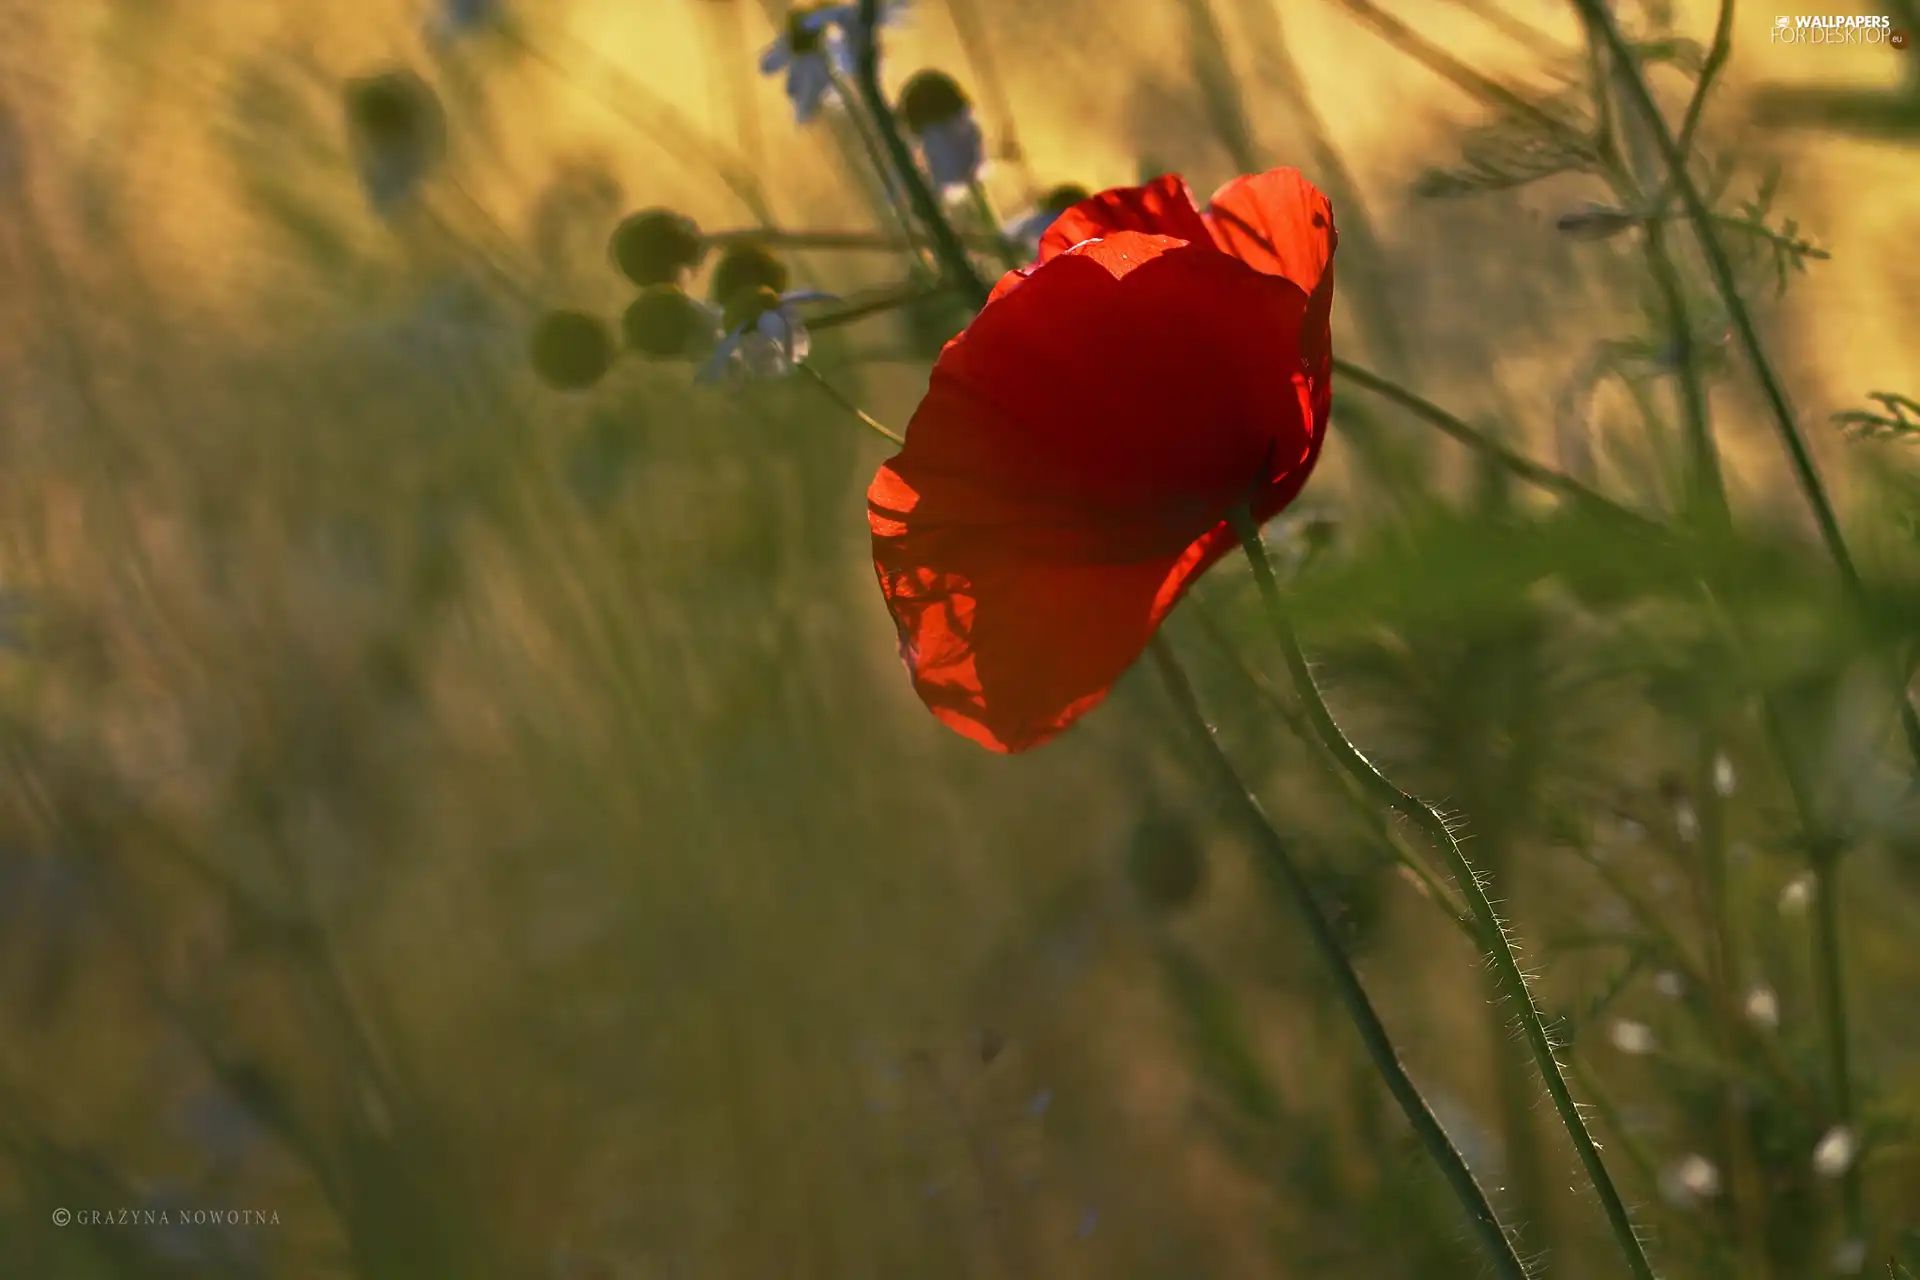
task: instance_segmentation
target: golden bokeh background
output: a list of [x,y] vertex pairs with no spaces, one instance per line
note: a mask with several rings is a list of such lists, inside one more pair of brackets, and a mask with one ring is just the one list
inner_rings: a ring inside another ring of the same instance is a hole
[[[1184,783],[1138,680],[1063,741],[1016,761],[989,757],[938,728],[910,694],[867,563],[861,493],[884,452],[803,384],[693,392],[682,370],[621,365],[587,396],[553,394],[523,368],[531,317],[562,305],[616,317],[629,292],[605,261],[606,234],[631,209],[670,205],[713,229],[755,225],[745,188],[784,228],[873,229],[848,137],[832,120],[801,130],[755,61],[776,30],[776,0],[550,0],[443,46],[419,4],[357,0],[0,0],[0,587],[31,602],[35,642],[3,659],[9,776],[0,845],[0,1273],[32,1280],[136,1275],[694,1277],[1271,1277],[1477,1275],[1298,947],[1226,836],[1208,835],[1205,897],[1170,923],[1130,897],[1124,851]],[[888,82],[939,65],[973,88],[998,160],[987,189],[1008,216],[1058,181],[1101,187],[1172,169],[1203,193],[1248,165],[1343,163],[1341,349],[1550,458],[1555,407],[1599,344],[1636,324],[1624,249],[1568,242],[1553,222],[1598,190],[1578,175],[1458,202],[1413,193],[1487,111],[1334,0],[919,0],[886,39]],[[1771,46],[1771,14],[1742,11],[1705,140],[1782,166],[1779,208],[1832,255],[1759,310],[1766,338],[1836,488],[1853,493],[1831,415],[1877,390],[1920,391],[1920,153],[1913,142],[1758,127],[1748,105],[1769,84],[1900,89],[1920,52]],[[1374,891],[1363,968],[1411,1063],[1474,1158],[1502,1171],[1495,1133],[1538,1128],[1537,1184],[1502,1181],[1564,1277],[1617,1274],[1591,1203],[1506,1047],[1471,953],[1402,882]],[[343,133],[341,84],[396,64],[418,70],[446,106],[451,150],[415,205],[385,221],[367,208]],[[1853,884],[1860,1075],[1909,1100],[1917,1074],[1910,888],[1876,862]],[[1462,65],[1533,92],[1582,67],[1570,5],[1401,0],[1391,12]],[[1781,992],[1788,1054],[1816,1061],[1807,950],[1773,906],[1795,874],[1761,802],[1737,821],[1757,964]],[[1803,511],[1739,362],[1714,401],[1744,520],[1798,528]],[[1259,1148],[1237,1163],[1200,1098],[1188,1047],[1196,1018],[1219,1068],[1243,1026],[1271,1078]],[[51,1205],[106,1208],[158,1198],[277,1212],[282,1225],[219,1241],[45,1226]],[[822,345],[868,410],[903,427],[926,379],[925,356],[886,318]],[[1278,811],[1338,868],[1359,848],[1306,753],[1239,734]],[[1612,909],[1526,835],[1501,855],[1525,941]],[[1592,791],[1643,792],[1683,748],[1625,709],[1588,744],[1619,764]],[[1666,1158],[1684,1154],[1685,1121],[1656,1117],[1657,1071],[1598,1048],[1596,1070]],[[1340,437],[1305,505],[1364,527],[1370,483]],[[849,293],[899,277],[887,255],[800,254],[799,283]],[[1912,1221],[1920,1163],[1898,1146],[1876,1170],[1889,1233]],[[1467,459],[1392,419],[1436,489],[1469,477]],[[1578,952],[1552,958],[1544,989],[1570,1000],[1608,967]],[[1825,1202],[1808,1201],[1807,1270],[1840,1242]],[[1660,1243],[1685,1235],[1645,1179],[1631,1181]],[[1672,28],[1704,42],[1716,5],[1675,4]],[[1239,992],[1239,1016],[1214,1002],[1202,966]],[[1756,746],[1737,765],[1766,788]]]

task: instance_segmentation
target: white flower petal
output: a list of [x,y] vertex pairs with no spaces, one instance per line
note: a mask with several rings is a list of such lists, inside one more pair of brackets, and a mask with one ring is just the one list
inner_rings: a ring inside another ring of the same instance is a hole
[[717,383],[722,379],[739,355],[743,336],[738,329],[726,335],[696,373],[696,381],[705,384]]
[[1852,1131],[1844,1126],[1836,1126],[1828,1131],[1817,1143],[1812,1155],[1812,1166],[1815,1173],[1822,1178],[1838,1178],[1851,1167],[1857,1152],[1857,1143]]
[[1614,1022],[1610,1030],[1610,1038],[1616,1049],[1623,1053],[1635,1056],[1642,1056],[1653,1052],[1657,1044],[1653,1029],[1640,1021],[1620,1019]]

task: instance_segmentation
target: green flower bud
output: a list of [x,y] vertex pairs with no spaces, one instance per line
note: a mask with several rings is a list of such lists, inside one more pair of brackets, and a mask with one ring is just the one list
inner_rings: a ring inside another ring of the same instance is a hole
[[531,341],[531,356],[536,373],[548,386],[561,390],[582,390],[599,383],[611,366],[615,350],[608,326],[599,317],[579,311],[557,310],[547,314],[536,324]]
[[631,303],[623,315],[622,328],[627,347],[641,354],[655,359],[697,358],[713,345],[715,324],[711,313],[676,285],[663,283],[648,287]]
[[764,247],[749,243],[738,243],[727,248],[714,270],[710,286],[710,298],[724,308],[731,298],[762,288],[768,288],[777,295],[787,291],[790,278],[788,268]]
[[634,284],[643,287],[661,284],[678,284],[688,271],[698,267],[704,258],[706,247],[697,224],[691,219],[668,209],[650,209],[630,215],[620,223],[610,239],[609,254],[616,267]]

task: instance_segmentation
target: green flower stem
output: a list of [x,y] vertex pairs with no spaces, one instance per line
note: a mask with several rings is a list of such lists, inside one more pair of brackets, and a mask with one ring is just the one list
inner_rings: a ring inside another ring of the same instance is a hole
[[[1677,150],[1683,155],[1691,155],[1693,141],[1703,114],[1706,99],[1715,81],[1729,58],[1731,47],[1731,32],[1734,7],[1733,0],[1721,0],[1713,38],[1685,112],[1676,143]],[[1664,212],[1671,192],[1670,185],[1653,207]]]
[[[969,186],[969,197],[984,228],[998,228],[1000,223],[984,185],[976,179]],[[999,257],[1008,270],[1018,270],[1024,263],[1020,249],[1002,236],[996,235],[990,247]]]
[[1396,861],[1412,875],[1420,892],[1435,903],[1470,941],[1478,943],[1478,929],[1471,915],[1457,903],[1442,879],[1368,799],[1363,788],[1327,750],[1302,711],[1231,643],[1217,619],[1197,598],[1187,604],[1203,630],[1226,659],[1303,744],[1321,753],[1322,759],[1341,784],[1356,812],[1395,856]]
[[[1698,871],[1703,891],[1703,919],[1709,945],[1707,968],[1717,989],[1708,998],[1714,1033],[1721,1053],[1731,1062],[1740,1061],[1739,1022],[1733,1003],[1745,982],[1731,911],[1726,802],[1718,791],[1716,773],[1721,746],[1717,733],[1704,734],[1697,750],[1694,787],[1698,821]],[[1769,1280],[1772,1270],[1765,1246],[1763,1176],[1755,1154],[1740,1099],[1732,1081],[1721,1082],[1719,1125],[1726,1155],[1728,1201],[1737,1230],[1735,1252],[1740,1258],[1741,1274],[1757,1280]]]
[[1271,625],[1280,644],[1306,714],[1329,751],[1351,775],[1379,799],[1419,826],[1447,860],[1492,960],[1500,993],[1513,1004],[1532,1055],[1635,1280],[1656,1279],[1621,1197],[1573,1099],[1545,1024],[1504,926],[1487,895],[1483,882],[1439,813],[1393,784],[1346,738],[1320,694],[1284,606],[1277,581],[1252,515],[1242,506],[1230,516],[1250,563]]
[[897,446],[905,446],[904,437],[879,422],[861,409],[843,394],[808,361],[800,361],[795,367],[815,384],[838,406],[853,417],[863,426]]
[[[1683,422],[1689,464],[1683,509],[1694,524],[1721,535],[1730,528],[1730,515],[1717,446],[1712,431],[1708,401],[1696,349],[1697,333],[1683,278],[1668,247],[1664,220],[1651,214],[1641,221],[1646,265],[1661,300],[1673,361],[1675,390]],[[1658,211],[1662,202],[1647,202],[1635,170],[1621,150],[1622,135],[1613,108],[1613,85],[1619,70],[1611,65],[1611,57],[1589,28],[1587,45],[1593,80],[1591,89],[1599,122],[1595,147],[1601,167],[1617,202],[1628,208]]]
[[[1812,788],[1792,750],[1792,740],[1778,708],[1770,700],[1763,705],[1765,727],[1777,755],[1802,828],[1815,881],[1814,964],[1820,998],[1833,1124],[1854,1129],[1854,1107],[1851,1078],[1849,1017],[1845,989],[1841,923],[1838,903],[1840,862],[1845,843],[1819,821]],[[1849,1236],[1860,1236],[1864,1223],[1864,1204],[1859,1162],[1854,1160],[1843,1173],[1841,1184],[1843,1214]]]
[[[918,242],[905,236],[853,231],[799,231],[768,227],[748,227],[707,233],[702,239],[706,244],[718,247],[739,243],[749,243],[769,248],[832,251],[916,252],[919,246]],[[968,247],[982,251],[998,251],[1003,243],[1000,237],[993,235],[963,235],[962,240]]]
[[944,291],[937,286],[921,285],[909,285],[880,289],[850,296],[838,308],[809,315],[806,326],[811,333],[841,327],[927,299],[939,296]]
[[967,254],[966,248],[944,215],[938,201],[918,167],[901,133],[880,83],[877,34],[880,0],[860,0],[856,78],[859,90],[894,171],[905,191],[912,209],[931,239],[933,251],[949,284],[961,289],[975,309],[985,306],[990,291]]
[[1156,638],[1150,651],[1170,696],[1221,791],[1245,817],[1247,832],[1257,840],[1260,868],[1270,885],[1298,909],[1373,1063],[1425,1149],[1465,1209],[1486,1254],[1503,1280],[1525,1280],[1527,1273],[1477,1180],[1405,1069],[1385,1027],[1287,845],[1246,786],[1218,742],[1199,705],[1190,681],[1164,641]]
[[931,274],[924,248],[909,211],[903,206],[896,176],[860,109],[859,100],[837,71],[829,71],[834,90],[846,107],[850,127],[859,140],[875,179],[879,184],[883,201],[897,222],[917,274],[924,276]]
[[1656,527],[1655,523],[1571,477],[1522,456],[1434,403],[1363,367],[1336,357],[1333,361],[1335,374],[1409,411],[1453,439],[1478,451],[1517,477],[1547,491],[1576,500],[1647,529]]
[[[1848,1020],[1838,897],[1841,859],[1837,848],[1828,847],[1816,851],[1814,858],[1815,894],[1816,963],[1824,1018],[1824,1031],[1836,1124],[1854,1128],[1854,1103],[1852,1095]],[[1849,1164],[1841,1179],[1843,1212],[1849,1236],[1860,1236],[1864,1225],[1863,1188],[1857,1159]]]
[[[1864,595],[1864,585],[1783,386],[1762,345],[1751,313],[1740,294],[1731,261],[1714,230],[1711,212],[1688,171],[1688,158],[1665,122],[1638,65],[1602,0],[1573,0],[1594,33],[1605,42],[1618,70],[1618,81],[1644,122],[1668,169],[1674,191],[1691,224],[1716,289],[1755,376],[1803,496],[1813,514],[1821,538],[1848,591],[1858,599]],[[1903,686],[1898,697],[1902,727],[1911,756],[1920,764],[1920,716]]]

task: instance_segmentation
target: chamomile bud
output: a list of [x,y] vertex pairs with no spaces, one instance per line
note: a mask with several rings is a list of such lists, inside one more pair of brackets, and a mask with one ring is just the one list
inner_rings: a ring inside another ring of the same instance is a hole
[[609,255],[614,264],[629,281],[643,288],[660,284],[677,285],[704,260],[706,247],[697,224],[686,216],[665,208],[654,208],[631,214],[619,224],[609,241]]
[[384,215],[406,200],[444,156],[446,143],[445,115],[433,90],[415,73],[402,67],[349,81],[343,94],[349,142],[363,185],[375,210]]
[[622,332],[628,349],[654,359],[702,358],[711,350],[719,335],[719,317],[708,307],[690,296],[675,284],[661,283],[644,288],[628,307],[622,317]]
[[749,243],[738,243],[728,247],[715,268],[711,279],[709,297],[724,309],[735,298],[764,288],[777,295],[787,290],[791,275],[786,265],[761,245]]
[[919,147],[933,186],[942,191],[967,187],[979,179],[985,160],[984,138],[968,98],[951,76],[936,70],[923,70],[910,77],[902,91],[897,110],[902,122]]
[[536,373],[549,386],[558,390],[573,391],[584,390],[598,383],[611,367],[615,351],[614,343],[607,324],[597,316],[574,310],[556,310],[545,315],[534,327],[529,350]]

